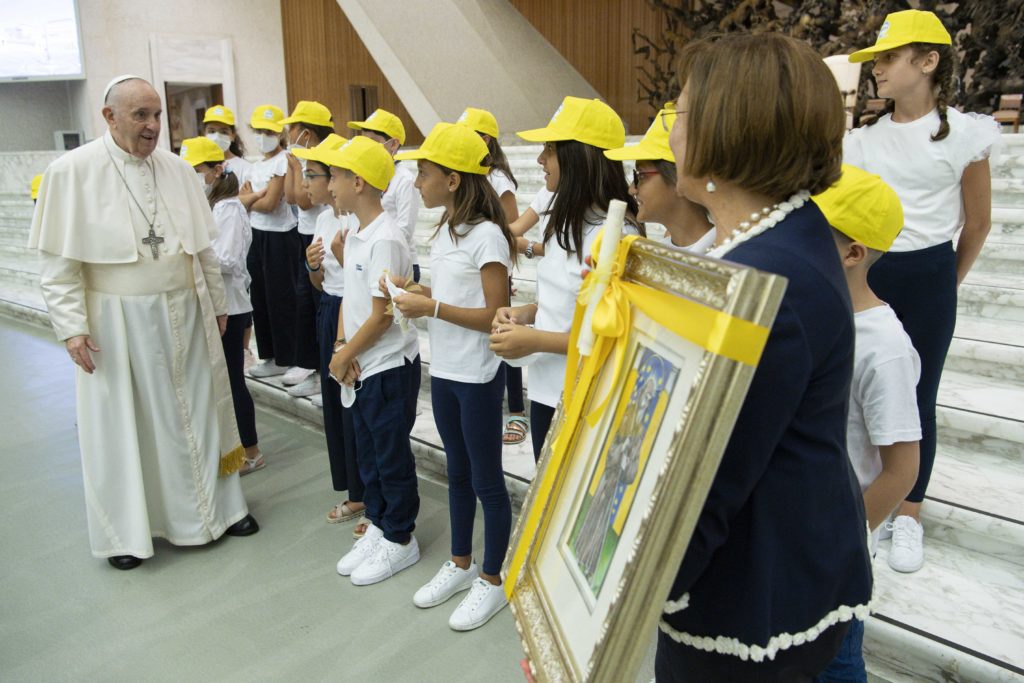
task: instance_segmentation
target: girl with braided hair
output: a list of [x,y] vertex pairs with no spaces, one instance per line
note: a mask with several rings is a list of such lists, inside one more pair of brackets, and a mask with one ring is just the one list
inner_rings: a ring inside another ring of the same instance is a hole
[[[872,125],[851,131],[844,143],[844,161],[880,176],[899,194],[906,222],[890,251],[875,264],[868,277],[871,288],[895,310],[921,359],[921,374],[916,393],[922,429],[919,476],[914,488],[896,511],[888,564],[900,572],[915,572],[923,565],[923,528],[920,522],[920,508],[931,474],[936,448],[936,398],[943,366],[956,322],[957,290],[979,254],[991,227],[991,187],[989,159],[1001,131],[992,117],[958,112],[950,106],[955,90],[956,63],[950,35],[932,12],[908,10],[887,15],[874,46],[852,53],[850,62],[872,61],[878,96],[888,98],[887,111]],[[953,241],[958,230],[960,234],[954,250]]]

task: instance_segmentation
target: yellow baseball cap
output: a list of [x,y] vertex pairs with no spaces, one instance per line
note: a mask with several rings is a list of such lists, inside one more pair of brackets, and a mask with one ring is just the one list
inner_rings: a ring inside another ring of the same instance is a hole
[[669,130],[666,130],[666,125],[670,130],[677,116],[673,106],[666,105],[664,109],[660,110],[654,121],[638,144],[604,151],[604,155],[610,159],[619,161],[626,160],[661,160],[675,163],[675,157],[669,145]]
[[467,126],[480,134],[485,134],[495,138],[499,137],[499,127],[495,117],[492,113],[486,110],[476,108],[468,107],[455,122]]
[[904,225],[904,217],[901,203],[895,191],[878,176],[844,163],[841,177],[837,183],[812,198],[828,221],[834,228],[848,237],[872,249],[887,252]]
[[281,133],[284,127],[282,123],[284,115],[281,109],[273,105],[260,105],[254,110],[250,120],[250,126],[255,129],[268,130],[277,133]]
[[321,154],[321,160],[328,165],[349,170],[361,177],[372,186],[382,191],[387,188],[395,172],[394,159],[382,144],[363,136],[355,136],[335,150],[324,150]]
[[537,142],[550,142],[574,140],[604,149],[618,148],[625,144],[625,130],[621,119],[609,105],[597,99],[586,99],[567,96],[555,113],[546,127],[518,132],[517,135],[528,141]]
[[419,149],[396,154],[395,160],[414,160],[425,159],[452,170],[467,173],[486,175],[490,172],[490,167],[481,164],[489,152],[486,144],[477,132],[468,126],[441,122],[436,124]]
[[281,120],[281,124],[305,123],[310,125],[333,128],[333,122],[331,113],[329,109],[321,103],[313,101],[298,101],[290,116]]
[[232,126],[235,126],[235,115],[230,109],[223,105],[218,104],[211,107],[206,110],[204,116],[203,123],[221,123]]
[[187,139],[182,142],[179,155],[194,167],[203,163],[219,163],[225,160],[224,153],[216,143],[205,137],[196,137]]
[[42,174],[38,174],[33,177],[30,183],[30,191],[31,199],[36,200],[38,197],[39,189],[43,176]]
[[952,41],[949,33],[935,14],[929,11],[913,10],[905,10],[887,15],[879,31],[875,45],[852,53],[848,60],[853,63],[865,62],[874,59],[876,54],[912,43],[923,43],[943,45],[950,45]]
[[381,133],[385,135],[389,138],[393,138],[398,140],[400,144],[404,144],[406,135],[403,123],[397,116],[385,110],[378,108],[364,121],[349,121],[346,126],[355,130],[368,130]]
[[306,149],[298,148],[291,152],[296,158],[310,160],[325,164],[328,164],[324,157],[325,152],[337,150],[347,142],[348,140],[342,136],[332,133],[326,137],[323,141],[313,148]]

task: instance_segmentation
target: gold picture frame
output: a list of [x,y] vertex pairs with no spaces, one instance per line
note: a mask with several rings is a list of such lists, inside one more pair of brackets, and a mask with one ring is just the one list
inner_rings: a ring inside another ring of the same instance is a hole
[[[583,370],[571,388],[583,412],[575,415],[563,396],[513,534],[502,572],[516,623],[535,683],[635,680],[738,414],[787,284],[785,278],[727,262],[703,258],[641,238],[620,247],[620,280],[635,298],[650,293],[659,304],[641,309],[631,298],[629,328],[589,377]],[[708,330],[706,335],[690,336],[687,315]],[[742,347],[746,356],[731,352]]]

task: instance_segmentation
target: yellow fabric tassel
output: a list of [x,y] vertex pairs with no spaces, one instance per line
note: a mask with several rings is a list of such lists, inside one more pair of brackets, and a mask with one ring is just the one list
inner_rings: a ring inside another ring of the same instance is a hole
[[240,470],[243,464],[245,456],[245,449],[239,445],[220,458],[219,469],[219,477],[223,477],[228,476]]

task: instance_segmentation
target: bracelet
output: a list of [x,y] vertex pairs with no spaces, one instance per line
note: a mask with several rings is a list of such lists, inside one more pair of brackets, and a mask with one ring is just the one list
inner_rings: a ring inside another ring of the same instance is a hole
[[340,338],[335,341],[333,348],[334,354],[341,350],[346,344],[346,338]]
[[527,259],[534,259],[534,248],[535,242],[529,241],[527,246],[525,250],[524,249],[524,254]]
[[321,270],[321,266],[317,266],[315,269],[310,267],[308,263],[308,260],[304,260],[304,265],[307,271],[311,273],[313,272],[317,272]]
[[433,316],[435,319],[439,317],[439,312],[441,303],[439,300],[435,300],[435,307]]

